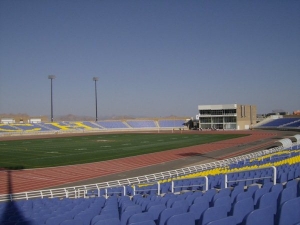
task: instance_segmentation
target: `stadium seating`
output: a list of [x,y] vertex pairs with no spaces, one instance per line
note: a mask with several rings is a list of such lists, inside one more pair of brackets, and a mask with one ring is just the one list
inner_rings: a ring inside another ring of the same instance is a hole
[[173,120],[160,120],[158,121],[159,127],[164,128],[171,128],[180,127],[184,127],[184,125],[183,125],[185,121],[186,120],[181,120],[175,119]]
[[127,120],[127,123],[130,127],[135,128],[155,128],[157,127],[154,121],[152,120]]
[[125,125],[122,121],[98,121],[100,122],[95,122],[104,128],[109,129],[122,129],[129,128],[129,127]]
[[293,123],[298,122],[299,122],[299,118],[278,118],[280,119],[276,119],[261,125],[258,127],[265,128],[276,128],[288,126],[292,126]]

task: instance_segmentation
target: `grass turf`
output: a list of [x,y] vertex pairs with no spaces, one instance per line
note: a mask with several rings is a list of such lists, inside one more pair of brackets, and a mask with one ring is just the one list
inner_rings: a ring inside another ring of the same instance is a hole
[[156,152],[214,142],[228,139],[237,138],[246,135],[228,134],[142,134],[103,134],[97,135],[74,137],[67,137],[27,140],[7,141],[0,141],[0,168],[15,169],[22,169],[48,167],[67,165],[78,164],[108,160]]

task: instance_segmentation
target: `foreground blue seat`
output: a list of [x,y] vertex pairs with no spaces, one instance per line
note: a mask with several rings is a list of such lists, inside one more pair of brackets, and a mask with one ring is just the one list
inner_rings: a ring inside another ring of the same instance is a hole
[[163,210],[159,216],[158,221],[158,225],[165,225],[165,222],[172,216],[180,214],[185,213],[182,208],[168,208],[164,210]]
[[150,220],[146,221],[133,223],[129,224],[132,225],[156,225],[156,223],[154,221]]
[[223,196],[225,197],[221,197],[217,199],[214,201],[214,205],[213,205],[214,207],[219,206],[225,206],[227,210],[227,214],[231,209],[231,200],[230,196]]
[[208,225],[236,225],[237,223],[235,217],[231,216],[230,216],[217,220],[212,221],[207,224]]
[[300,197],[299,197],[292,199],[285,202],[281,205],[278,212],[277,221],[276,221],[278,225],[293,225],[297,223],[300,223]]
[[112,219],[102,220],[101,220],[95,223],[95,225],[120,225],[121,223],[119,219],[115,218],[110,218]]
[[211,207],[205,210],[202,215],[200,219],[197,224],[200,225],[204,225],[212,221],[220,219],[227,217],[227,208],[224,206],[217,206],[215,207]]
[[236,218],[238,224],[242,222],[245,216],[249,213],[254,210],[253,200],[252,198],[248,198],[237,202],[237,203],[234,204],[233,209],[232,215]]
[[244,219],[242,224],[245,225],[274,225],[274,217],[273,208],[271,207],[267,207],[263,208],[254,210],[247,215]]
[[277,197],[276,193],[272,192],[271,192],[264,194],[258,201],[258,203],[256,209],[261,209],[269,207],[271,207],[273,214],[275,215],[277,211]]
[[167,220],[165,224],[168,225],[195,225],[195,221],[193,217],[192,213],[182,213],[184,214],[180,214],[172,216]]
[[188,212],[194,213],[193,214],[194,218],[196,222],[197,223],[200,219],[204,211],[208,209],[209,208],[209,204],[207,200],[205,198],[205,201],[196,203],[191,205],[188,210]]
[[279,208],[285,201],[287,201],[297,197],[297,188],[294,186],[290,187],[289,187],[282,190],[279,195],[277,204]]
[[148,212],[143,212],[145,213],[138,213],[131,216],[128,220],[127,224],[137,223],[138,222],[142,222],[150,220],[153,220],[153,218],[152,214]]
[[97,215],[94,217],[92,219],[90,224],[93,225],[97,222],[101,220],[105,220],[113,218],[118,218],[116,217],[115,217],[110,214],[106,214],[102,215]]
[[66,220],[59,224],[62,225],[84,225],[83,221],[79,219],[68,219],[70,220]]
[[153,220],[157,220],[158,219],[161,212],[165,209],[166,209],[166,206],[161,204],[159,205],[155,205],[150,207],[147,212],[151,213],[153,218]]

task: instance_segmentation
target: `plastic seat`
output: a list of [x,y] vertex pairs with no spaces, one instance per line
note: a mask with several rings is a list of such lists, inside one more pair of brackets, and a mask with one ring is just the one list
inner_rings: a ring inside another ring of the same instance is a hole
[[270,193],[267,193],[262,196],[261,197],[258,202],[256,209],[260,209],[264,208],[271,207],[272,211],[273,214],[275,215],[277,211],[277,200],[276,193],[272,192],[268,192]]
[[253,195],[254,206],[255,205],[257,205],[257,203],[260,197],[264,194],[268,193],[270,191],[266,188],[261,188],[257,190],[256,190]]
[[213,197],[216,193],[216,189],[210,189],[206,191],[203,195],[203,197],[207,199],[209,202],[209,203],[212,202]]
[[154,220],[157,220],[158,219],[161,212],[165,209],[166,209],[166,206],[161,204],[159,205],[155,205],[150,207],[147,212],[151,213]]
[[131,225],[156,225],[156,224],[153,220],[150,220],[146,221],[134,223],[129,224]]
[[273,185],[271,188],[271,192],[276,193],[276,199],[277,199],[280,193],[283,189],[283,185],[281,184],[275,184],[277,185]]
[[212,221],[208,223],[206,224],[208,225],[236,225],[237,223],[236,224],[236,220],[233,216],[230,216],[217,220]]
[[183,209],[181,208],[168,208],[164,210],[163,210],[159,216],[157,225],[165,225],[165,223],[171,216],[184,213]]
[[144,212],[144,213],[133,214],[128,220],[127,224],[135,223],[140,222],[151,220],[153,220],[153,218],[152,214],[148,212]]
[[297,190],[295,186],[291,186],[293,187],[289,187],[282,190],[279,195],[278,198],[277,206],[280,207],[281,204],[284,203],[284,202],[297,197]]
[[225,206],[215,206],[217,207],[212,207],[207,209],[203,212],[201,217],[197,224],[200,225],[205,225],[210,222],[216,220],[221,219],[227,217],[227,210]]
[[278,214],[277,221],[276,221],[278,225],[293,225],[300,222],[300,197],[299,197],[287,201],[282,204],[279,209]]
[[105,220],[113,218],[118,218],[111,215],[113,214],[104,214],[102,215],[97,215],[94,217],[92,219],[90,223],[92,225],[93,225],[97,222],[101,220]]
[[179,207],[183,209],[184,212],[188,212],[187,211],[189,207],[189,205],[187,201],[185,200],[180,200],[173,202],[173,204],[171,206],[171,208]]
[[145,211],[148,211],[151,206],[157,205],[161,205],[163,203],[156,201],[150,201],[147,205]]
[[298,180],[291,180],[287,182],[285,186],[285,188],[293,187],[297,187],[298,182],[296,181]]
[[209,200],[206,198],[202,196],[198,197],[196,197],[193,202],[193,204],[200,203],[202,203],[207,204],[205,203],[209,204]]
[[219,206],[225,206],[227,210],[227,214],[231,209],[231,198],[229,196],[226,196],[219,198],[215,200],[213,205],[214,207]]
[[200,220],[201,216],[205,210],[209,208],[209,204],[207,200],[205,198],[205,201],[203,202],[196,203],[191,205],[188,210],[188,212],[189,212],[193,213],[195,221],[198,222]]
[[94,224],[95,225],[120,225],[121,223],[119,219],[115,218],[110,218],[112,219],[102,220],[101,220]]
[[62,216],[51,217],[48,219],[47,219],[45,224],[48,225],[55,225],[59,224],[65,220],[69,219],[62,215]]
[[[227,196],[229,196],[230,192],[224,191],[222,192],[216,193],[213,197],[212,201],[214,202],[216,199],[221,198]],[[229,188],[226,188],[227,191]]]
[[192,205],[194,200],[197,196],[192,194],[192,195],[187,196],[185,200],[188,202],[189,206]]
[[175,197],[171,197],[173,198],[169,198],[166,203],[166,207],[169,208],[171,208],[171,205],[178,199]]
[[[255,191],[259,189],[259,186],[257,185],[251,185],[250,187],[249,185],[246,192],[252,197]],[[265,185],[264,186],[265,188]]]
[[252,211],[254,210],[253,200],[252,198],[248,198],[237,202],[234,204],[233,209],[232,215],[236,218],[237,222],[237,224],[241,223],[246,215]]
[[166,225],[195,225],[195,221],[192,214],[190,213],[184,213],[182,214],[174,215],[169,218],[166,222]]
[[231,193],[230,198],[231,196],[231,202],[233,203],[235,199],[238,194],[244,192],[244,191],[240,186],[236,186]]
[[274,225],[274,217],[273,208],[271,207],[266,207],[260,209],[254,210],[251,212],[244,218],[243,225]]
[[227,195],[230,196],[232,189],[230,188],[223,188],[217,193],[222,194],[223,194],[227,196]]
[[142,210],[137,208],[135,208],[135,209],[127,211],[124,211],[121,216],[121,225],[126,225],[129,218],[133,215],[138,213],[142,213]]
[[262,188],[266,188],[270,191],[273,186],[274,186],[273,182],[265,182],[262,187]]
[[72,219],[66,220],[59,224],[62,225],[84,225],[83,221],[78,218],[79,219]]
[[[251,192],[245,191],[247,192],[242,192],[238,194],[235,198],[234,202],[237,202],[244,199],[248,198],[252,198],[252,192],[250,191]],[[255,192],[255,191],[256,190],[252,191]]]

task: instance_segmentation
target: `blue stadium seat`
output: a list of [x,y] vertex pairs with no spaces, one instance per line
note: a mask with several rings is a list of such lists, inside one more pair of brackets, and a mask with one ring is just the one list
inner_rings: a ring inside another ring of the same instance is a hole
[[156,225],[156,223],[152,220],[147,220],[149,221],[145,221],[133,223],[129,224],[131,225]]
[[171,216],[184,213],[185,212],[181,209],[183,208],[168,208],[164,210],[163,210],[159,216],[157,225],[165,225],[165,223]]
[[130,224],[140,222],[151,220],[154,220],[152,214],[148,212],[145,212],[141,213],[133,214],[128,220],[127,224]]
[[284,202],[280,207],[278,213],[276,224],[279,225],[293,225],[300,222],[300,197],[292,199]]
[[83,221],[80,219],[68,219],[70,220],[66,220],[59,224],[62,225],[84,225]]
[[169,218],[166,222],[165,224],[168,225],[195,225],[195,221],[192,214],[190,213],[184,213],[182,214],[174,215]]
[[237,222],[237,224],[240,224],[243,220],[245,216],[249,213],[254,210],[253,199],[251,198],[246,198],[248,199],[244,199],[235,203],[233,207],[232,216],[234,216],[236,218]]
[[215,220],[221,219],[227,217],[227,208],[224,206],[217,206],[215,207],[211,207],[207,209],[203,212],[201,217],[197,224],[198,225],[206,225],[206,224]]
[[228,216],[228,217],[217,220],[212,221],[207,224],[208,225],[235,225],[237,224],[236,221],[235,217],[231,216]]
[[189,212],[193,213],[195,221],[198,222],[200,220],[201,216],[205,210],[209,208],[209,204],[207,200],[205,198],[203,202],[201,202],[195,203],[190,206],[188,210],[188,212]]
[[128,211],[124,211],[121,216],[121,225],[127,225],[127,222],[129,218],[133,215],[138,213],[142,213],[142,212],[141,208],[135,208],[133,209]]
[[121,225],[121,223],[119,219],[115,218],[110,218],[112,219],[102,220],[101,220],[94,224],[95,225]]
[[243,221],[243,225],[274,225],[274,216],[272,207],[267,207],[263,208],[254,210],[247,215],[244,219]]
[[264,187],[261,188],[256,190],[253,195],[254,205],[257,205],[257,203],[260,197],[265,194],[269,192],[270,191],[266,188],[262,188]]
[[275,215],[277,211],[277,197],[276,193],[272,192],[270,192],[261,196],[256,207],[256,209],[268,208],[269,206],[272,210],[272,213]]
[[158,205],[155,205],[150,207],[147,212],[151,213],[154,220],[158,220],[160,214],[165,208],[166,210],[166,206],[162,204]]
[[215,200],[213,205],[214,207],[219,206],[225,206],[227,210],[227,213],[230,212],[231,208],[231,198],[229,196],[225,196],[220,198],[219,198]]
[[277,206],[280,207],[284,202],[297,197],[297,188],[294,186],[290,187],[289,187],[282,190],[279,195],[278,198]]
[[184,212],[188,212],[187,211],[189,207],[189,203],[185,200],[178,200],[174,202],[173,203],[171,207],[172,208],[178,207],[182,208]]

